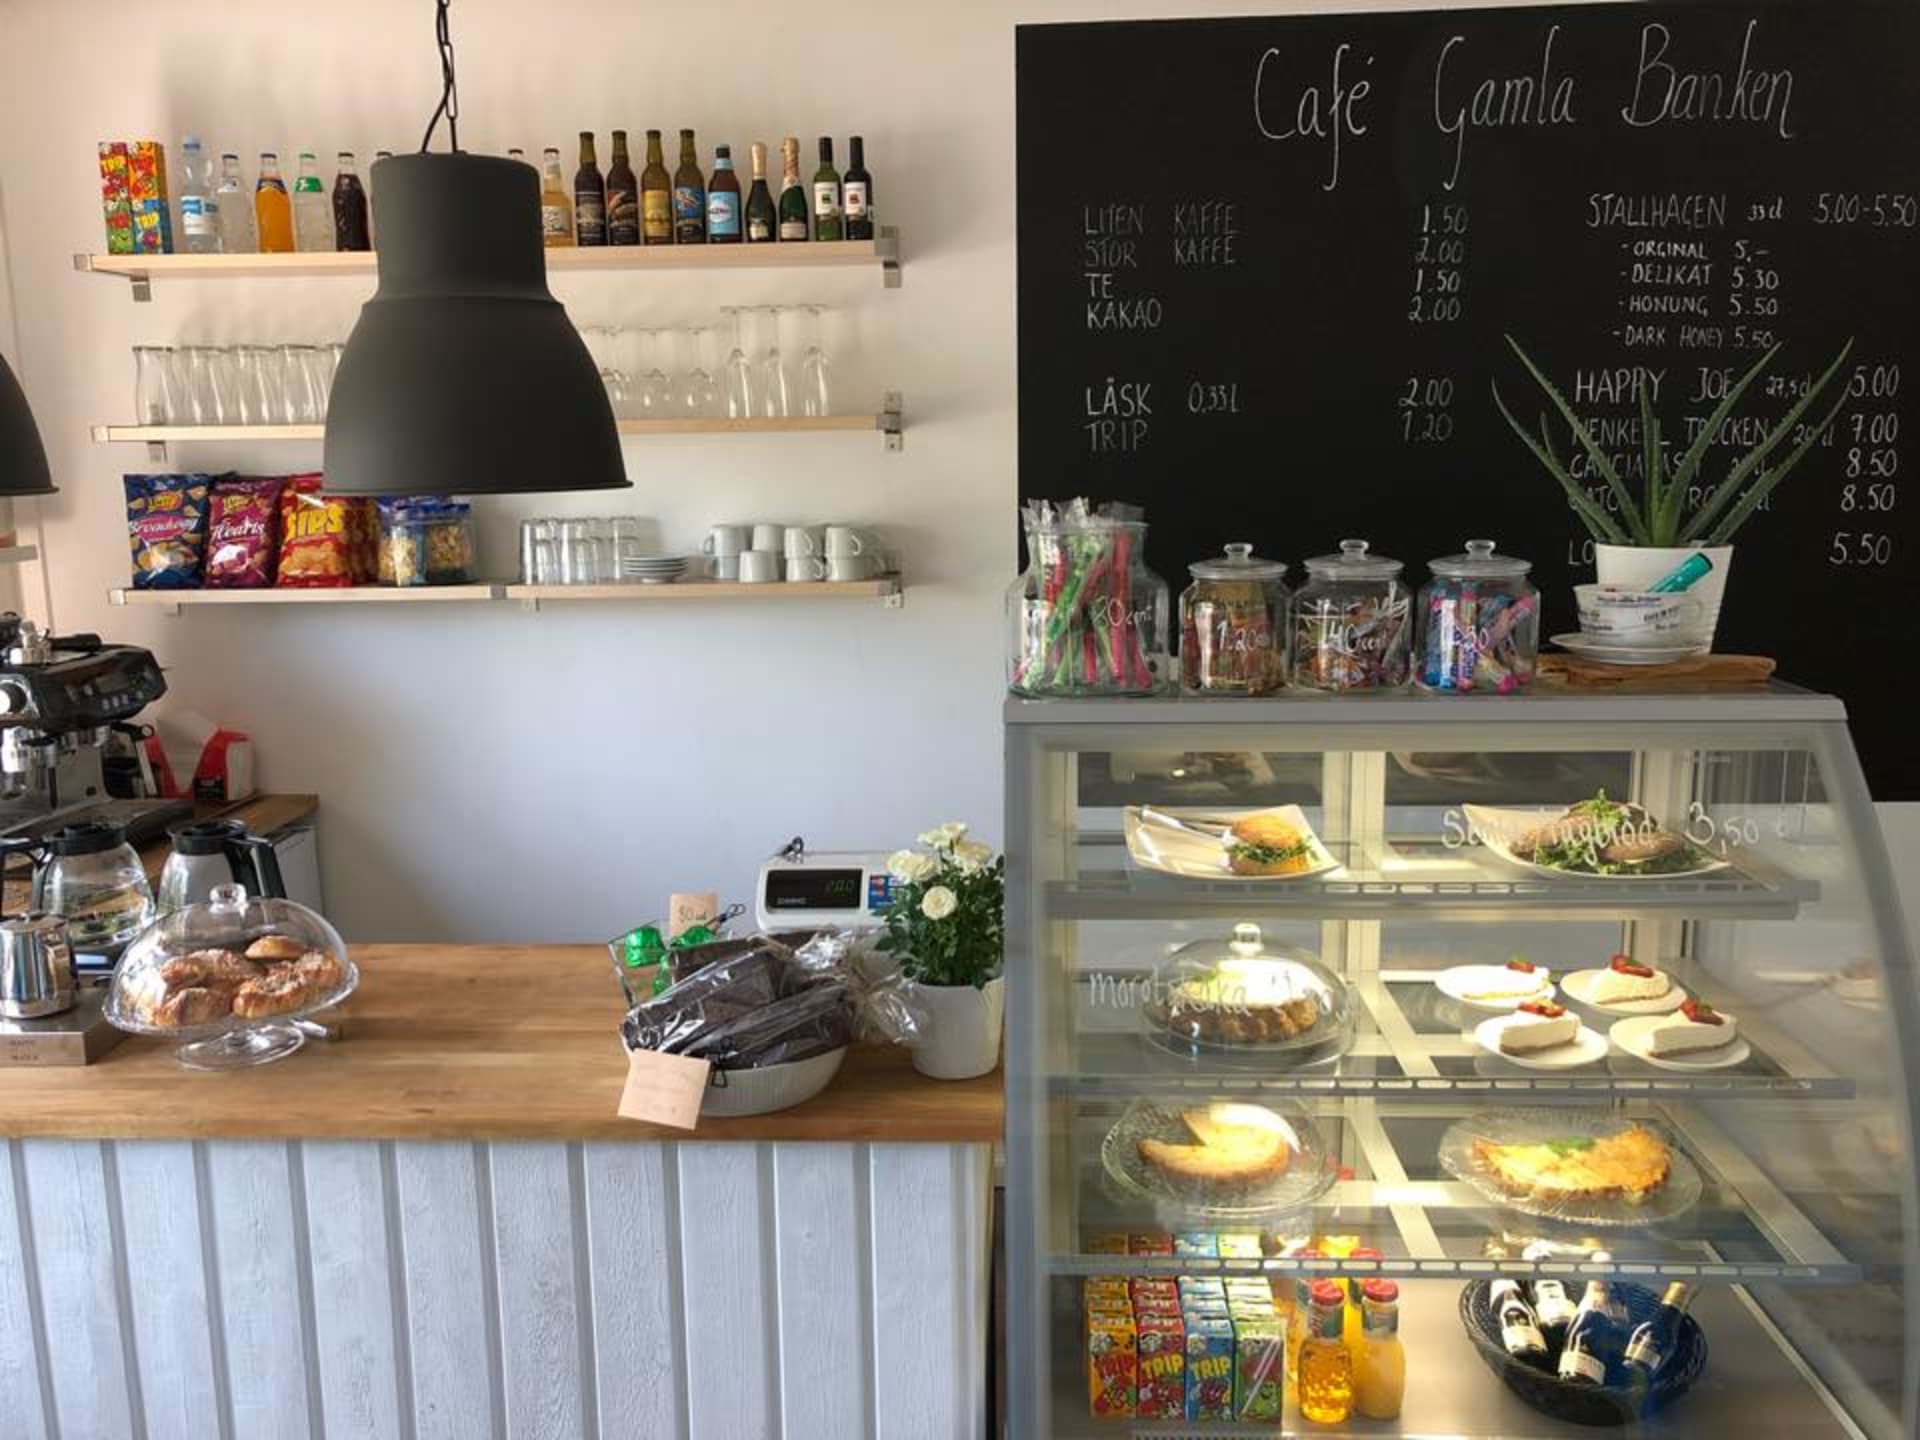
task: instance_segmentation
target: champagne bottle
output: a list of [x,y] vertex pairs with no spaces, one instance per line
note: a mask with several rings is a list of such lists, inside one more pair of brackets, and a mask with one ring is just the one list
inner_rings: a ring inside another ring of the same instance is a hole
[[767,243],[776,240],[778,224],[777,210],[766,179],[767,149],[765,143],[755,141],[750,147],[752,182],[745,209],[746,225],[746,239],[748,243]]
[[1532,1299],[1541,1332],[1550,1350],[1556,1353],[1564,1346],[1566,1333],[1576,1312],[1576,1305],[1566,1293],[1564,1283],[1556,1279],[1544,1278],[1532,1282]]
[[606,246],[607,240],[605,184],[598,169],[593,132],[580,132],[579,168],[574,179],[574,207],[577,244],[581,246]]
[[1624,1338],[1613,1307],[1608,1281],[1592,1280],[1588,1285],[1575,1317],[1570,1324],[1557,1367],[1558,1377],[1566,1383],[1598,1387],[1608,1385],[1617,1374]]
[[782,143],[783,180],[779,203],[779,240],[784,242],[809,240],[810,232],[810,209],[807,194],[800,181],[797,137],[789,136]]
[[1633,1329],[1625,1345],[1622,1361],[1629,1384],[1649,1384],[1659,1375],[1677,1348],[1681,1321],[1696,1292],[1694,1286],[1682,1281],[1670,1282],[1660,1305],[1654,1315]]
[[707,192],[707,222],[708,236],[711,243],[740,243],[742,239],[741,195],[737,176],[733,168],[730,145],[716,145],[715,166]]
[[680,133],[680,151],[679,162],[673,176],[673,235],[675,244],[699,244],[707,241],[705,179],[698,165],[694,129],[682,129]]
[[848,240],[872,240],[875,233],[873,205],[872,179],[865,165],[863,137],[854,134],[849,140],[849,164],[843,179],[844,235]]
[[615,246],[632,246],[640,243],[638,185],[629,160],[627,134],[624,130],[613,130],[612,135],[612,157],[606,178],[606,223],[608,243]]
[[1503,1278],[1494,1281],[1491,1288],[1490,1303],[1498,1319],[1503,1347],[1510,1356],[1527,1364],[1543,1368],[1548,1360],[1548,1350],[1535,1313],[1521,1292],[1518,1281]]
[[841,178],[833,163],[831,137],[819,137],[819,163],[812,181],[813,213],[813,238],[818,241],[839,241],[843,233]]
[[674,237],[672,209],[672,181],[664,164],[661,132],[655,128],[647,131],[647,162],[641,178],[641,219],[643,242],[649,245],[672,243]]

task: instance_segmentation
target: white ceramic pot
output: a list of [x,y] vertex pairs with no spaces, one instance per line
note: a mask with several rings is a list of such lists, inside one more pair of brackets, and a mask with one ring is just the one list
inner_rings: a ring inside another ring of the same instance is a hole
[[1695,552],[1704,553],[1713,568],[1685,592],[1702,606],[1702,638],[1711,648],[1734,550],[1733,546],[1640,547],[1599,544],[1595,545],[1597,578],[1599,584],[1642,590],[1673,571]]
[[926,1017],[926,1024],[913,1049],[913,1063],[918,1072],[937,1079],[969,1079],[989,1072],[998,1064],[1004,1014],[1004,977],[996,977],[977,990],[974,986],[943,986],[914,983],[915,1001]]

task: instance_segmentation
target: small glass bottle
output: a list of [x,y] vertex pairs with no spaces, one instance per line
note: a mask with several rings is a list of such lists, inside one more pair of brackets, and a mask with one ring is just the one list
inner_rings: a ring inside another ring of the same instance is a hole
[[295,251],[295,237],[291,199],[279,170],[277,155],[273,152],[261,152],[254,202],[260,253],[289,253]]
[[[1285,1383],[1297,1400],[1299,1377],[1299,1356],[1310,1326],[1312,1289],[1316,1282],[1311,1274],[1303,1272],[1293,1279],[1293,1301],[1288,1314],[1285,1347]],[[1302,1260],[1322,1258],[1319,1249],[1307,1248],[1296,1252],[1293,1258]]]
[[1345,1295],[1340,1286],[1326,1279],[1314,1285],[1311,1294],[1311,1311],[1308,1332],[1300,1350],[1298,1395],[1300,1415],[1317,1424],[1342,1424],[1348,1419],[1354,1401],[1353,1359],[1342,1338]]
[[1394,1281],[1376,1278],[1365,1281],[1362,1287],[1363,1332],[1355,1379],[1354,1409],[1360,1416],[1388,1421],[1399,1416],[1404,1400],[1406,1370],[1404,1349],[1398,1333],[1398,1288]]
[[332,206],[318,170],[316,158],[312,152],[299,152],[298,169],[292,200],[296,247],[301,253],[331,253],[336,247]]
[[1535,674],[1538,647],[1539,609],[1537,592],[1527,577],[1531,562],[1497,554],[1493,540],[1468,540],[1465,553],[1431,560],[1432,577],[1420,591],[1418,653],[1415,678],[1421,689],[1438,693],[1512,693],[1529,687]]
[[1399,576],[1404,567],[1398,560],[1371,554],[1366,540],[1342,540],[1339,553],[1306,560],[1309,579],[1291,602],[1291,674],[1293,683],[1306,688],[1337,692],[1400,688],[1409,676],[1411,597]]
[[1253,556],[1249,543],[1227,544],[1224,555],[1189,565],[1193,582],[1179,599],[1182,688],[1192,694],[1261,695],[1279,689],[1285,682],[1285,647],[1288,592],[1284,582],[1287,565]]
[[1678,1348],[1682,1322],[1696,1292],[1694,1286],[1684,1281],[1674,1281],[1669,1284],[1658,1308],[1652,1316],[1633,1329],[1625,1345],[1622,1362],[1629,1385],[1652,1385]]

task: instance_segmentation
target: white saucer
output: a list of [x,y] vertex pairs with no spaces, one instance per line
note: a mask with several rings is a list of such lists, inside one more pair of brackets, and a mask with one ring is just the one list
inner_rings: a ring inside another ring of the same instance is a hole
[[1750,1058],[1751,1048],[1744,1036],[1737,1035],[1728,1046],[1657,1058],[1646,1050],[1647,1034],[1660,1017],[1643,1016],[1617,1022],[1609,1030],[1609,1040],[1626,1054],[1658,1068],[1674,1071],[1714,1070],[1738,1065]]
[[1688,998],[1684,988],[1670,980],[1670,988],[1666,994],[1656,998],[1603,1004],[1593,1001],[1587,993],[1598,978],[1609,972],[1599,969],[1587,969],[1569,973],[1560,982],[1561,989],[1566,996],[1587,1007],[1606,1014],[1624,1016],[1641,1016],[1664,1015],[1678,1009]]
[[1707,653],[1710,645],[1695,641],[1640,645],[1623,644],[1580,632],[1570,632],[1549,637],[1553,644],[1583,657],[1605,663],[1627,666],[1641,666],[1667,663]]
[[1495,1014],[1510,1013],[1523,1001],[1552,999],[1554,986],[1549,974],[1543,968],[1537,972],[1543,983],[1535,992],[1501,999],[1469,999],[1467,992],[1491,987],[1505,977],[1515,974],[1504,966],[1482,965],[1463,965],[1449,968],[1434,977],[1434,985],[1448,998],[1474,1009]]
[[1475,1028],[1474,1037],[1483,1049],[1500,1059],[1528,1069],[1547,1070],[1563,1070],[1593,1063],[1603,1058],[1608,1050],[1607,1037],[1583,1025],[1571,1042],[1517,1056],[1500,1049],[1500,1035],[1505,1028],[1523,1018],[1517,1014],[1491,1017]]

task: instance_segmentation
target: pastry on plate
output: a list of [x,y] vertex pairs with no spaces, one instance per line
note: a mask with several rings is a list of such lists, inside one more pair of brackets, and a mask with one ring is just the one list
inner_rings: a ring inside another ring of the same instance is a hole
[[1237,875],[1263,877],[1294,875],[1310,870],[1315,862],[1314,843],[1301,829],[1278,815],[1254,814],[1232,823],[1227,843],[1227,856],[1230,869]]
[[1640,1204],[1665,1184],[1672,1164],[1669,1146],[1651,1131],[1636,1123],[1614,1134],[1598,1137],[1578,1136],[1535,1143],[1502,1144],[1483,1139],[1473,1141],[1474,1162],[1506,1192],[1551,1204],[1617,1198]]
[[1597,972],[1585,997],[1590,1004],[1609,1005],[1657,1000],[1671,992],[1673,982],[1668,975],[1652,967],[1639,964],[1623,953],[1612,956],[1608,969]]
[[1529,1000],[1517,1006],[1514,1019],[1501,1026],[1499,1043],[1501,1052],[1512,1055],[1530,1054],[1570,1044],[1579,1035],[1580,1021],[1564,1006],[1551,1001]]
[[281,962],[298,960],[305,952],[305,946],[301,941],[290,936],[278,935],[264,935],[248,946],[246,954],[249,959],[265,962]]
[[1647,1029],[1646,1044],[1648,1054],[1664,1057],[1719,1049],[1732,1044],[1738,1034],[1736,1017],[1719,1012],[1704,1001],[1693,998],[1684,1002],[1677,1011],[1662,1017]]
[[1181,1117],[1195,1144],[1149,1138],[1137,1142],[1141,1158],[1154,1169],[1183,1183],[1240,1184],[1270,1180],[1285,1172],[1292,1156],[1295,1134],[1288,1123],[1268,1108],[1251,1104],[1222,1102],[1184,1110]]

